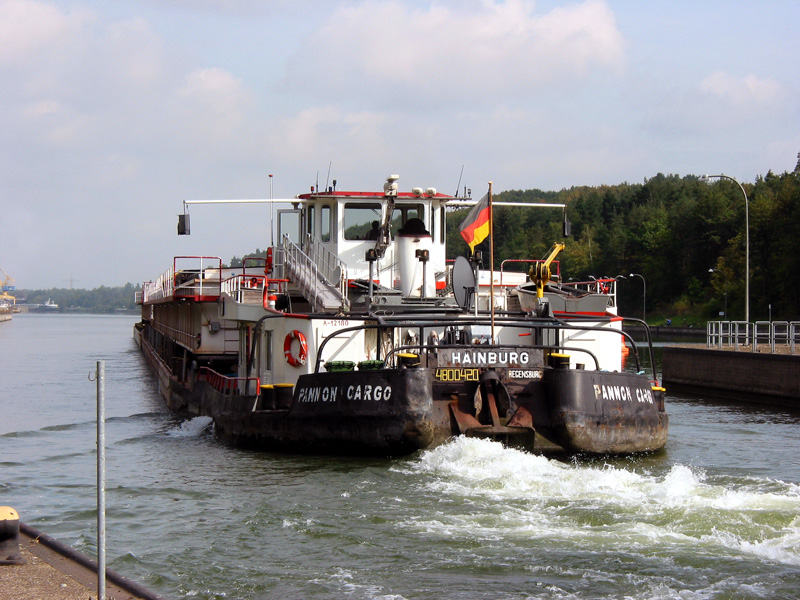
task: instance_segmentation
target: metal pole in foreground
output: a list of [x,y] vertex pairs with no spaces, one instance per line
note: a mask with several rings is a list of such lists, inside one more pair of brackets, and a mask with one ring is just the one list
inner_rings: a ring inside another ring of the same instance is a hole
[[98,600],[106,600],[106,591],[105,518],[105,361],[98,361],[96,377],[97,389],[97,541],[98,563]]

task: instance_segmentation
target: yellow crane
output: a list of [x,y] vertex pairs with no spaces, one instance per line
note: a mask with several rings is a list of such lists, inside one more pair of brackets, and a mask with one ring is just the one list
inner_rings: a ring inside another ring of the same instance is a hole
[[10,277],[6,271],[0,267],[0,272],[4,277],[2,285],[2,292],[12,291],[15,289],[14,282],[16,281],[11,277]]
[[11,301],[12,304],[16,305],[16,298],[7,292],[15,290],[14,279],[8,275],[6,271],[0,267],[0,273],[2,273],[3,277],[2,285],[0,289],[0,301]]
[[561,243],[554,243],[551,252],[545,260],[534,264],[529,271],[529,275],[532,281],[536,284],[537,298],[543,298],[544,294],[544,287],[551,277],[550,265],[559,253],[565,248],[565,244]]

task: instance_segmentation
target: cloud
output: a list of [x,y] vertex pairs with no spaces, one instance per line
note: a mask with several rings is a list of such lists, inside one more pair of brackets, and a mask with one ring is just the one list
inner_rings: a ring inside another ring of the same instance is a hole
[[492,1],[487,0],[476,5],[474,10],[463,10],[459,4],[433,4],[422,9],[406,3],[370,1],[340,8],[332,14],[327,24],[311,34],[307,42],[291,63],[289,79],[295,87],[313,84],[315,90],[324,89],[329,96],[360,94],[367,100],[397,98],[399,102],[414,105],[445,101],[458,104],[484,101],[487,96],[524,97],[543,86],[582,79],[595,69],[620,70],[624,61],[623,41],[612,12],[604,1],[594,0],[557,8],[545,14],[536,14],[534,3],[523,0]]
[[773,80],[760,78],[752,74],[739,78],[723,72],[716,72],[704,79],[700,84],[700,90],[706,94],[739,106],[754,105],[771,105],[782,102],[785,97],[785,92],[781,84]]
[[253,104],[252,94],[240,79],[219,68],[204,68],[194,70],[187,75],[173,97],[172,108],[183,123],[183,133],[188,138],[203,139],[207,142],[232,141],[246,122],[248,113]]
[[[188,12],[206,12],[218,15],[250,16],[279,11],[290,12],[298,7],[296,0],[137,0],[140,4],[151,5],[161,8],[166,6]],[[309,5],[315,5],[315,7],[329,3],[331,0],[303,0],[303,8],[307,9]]]
[[51,4],[30,0],[1,0],[0,5],[0,65],[7,68],[14,65],[21,66],[31,59],[48,53],[59,52],[76,39],[89,14],[79,10],[67,15]]
[[26,147],[37,150],[97,148],[115,138],[123,146],[135,137],[122,129],[143,130],[130,126],[142,114],[161,102],[159,87],[163,87],[166,76],[166,62],[160,40],[140,18],[105,23],[87,9],[62,10],[53,4],[31,0],[0,0],[0,74],[6,83],[1,120],[7,132],[16,133],[23,154]]
[[[0,0],[0,123],[6,143],[0,146],[0,198],[8,221],[25,226],[8,234],[7,246],[27,248],[8,268],[30,279],[58,281],[73,268],[82,285],[110,284],[109,273],[124,280],[153,276],[172,254],[240,254],[263,240],[263,209],[197,209],[190,238],[175,237],[174,220],[182,198],[263,197],[269,188],[267,173],[274,173],[275,197],[292,196],[316,182],[336,178],[340,189],[375,189],[388,173],[399,172],[404,186],[421,185],[454,191],[464,165],[462,184],[476,189],[493,179],[496,190],[531,187],[550,189],[582,183],[613,182],[703,164],[720,148],[747,148],[749,165],[774,165],[760,157],[771,142],[770,156],[787,155],[795,165],[797,86],[791,71],[762,71],[757,62],[744,65],[725,54],[711,75],[693,60],[659,72],[635,61],[655,54],[674,61],[675,55],[654,32],[663,22],[642,4],[615,15],[605,0],[535,3],[529,0],[316,0],[312,6],[287,0],[136,0],[122,4],[83,0]],[[251,214],[233,228],[217,226],[223,220]],[[695,39],[687,37],[687,53],[696,56]],[[754,75],[733,77],[737,68]]]
[[[385,154],[386,143],[391,143],[396,122],[390,115],[365,111],[346,111],[329,104],[322,104],[276,120],[267,135],[270,147],[280,147],[283,159],[294,162],[319,161],[326,164],[333,158],[341,166],[348,160],[347,153],[342,153],[342,148],[369,148],[369,153],[374,160],[376,154]],[[362,158],[363,151],[349,152]]]
[[107,75],[136,88],[149,87],[163,82],[165,74],[166,60],[161,40],[144,19],[136,17],[129,20],[115,22],[108,25],[98,42],[106,51],[103,63]]

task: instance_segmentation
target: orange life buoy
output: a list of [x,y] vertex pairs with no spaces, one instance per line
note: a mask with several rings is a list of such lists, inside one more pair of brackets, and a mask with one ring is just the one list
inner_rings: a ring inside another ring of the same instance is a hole
[[[299,330],[293,330],[288,334],[286,335],[284,343],[284,352],[287,362],[292,366],[298,366],[306,364],[308,349],[305,336]],[[300,347],[298,355],[296,357],[292,352],[292,343],[294,339],[298,340]]]

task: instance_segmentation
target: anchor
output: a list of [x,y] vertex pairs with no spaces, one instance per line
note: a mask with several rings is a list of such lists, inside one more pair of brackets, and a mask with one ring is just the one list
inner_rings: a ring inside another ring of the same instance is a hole
[[472,412],[462,410],[457,400],[450,403],[450,409],[461,434],[467,437],[477,437],[495,440],[509,446],[521,446],[532,449],[534,444],[535,432],[532,423],[531,411],[524,405],[518,406],[511,418],[505,419],[500,417],[501,408],[506,415],[511,405],[510,396],[498,373],[490,369],[481,374],[478,386],[473,396]]

